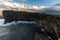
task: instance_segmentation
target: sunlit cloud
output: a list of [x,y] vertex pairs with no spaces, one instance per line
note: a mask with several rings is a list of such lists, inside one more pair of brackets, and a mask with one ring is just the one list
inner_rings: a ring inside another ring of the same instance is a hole
[[12,0],[4,0],[7,1],[14,1]]

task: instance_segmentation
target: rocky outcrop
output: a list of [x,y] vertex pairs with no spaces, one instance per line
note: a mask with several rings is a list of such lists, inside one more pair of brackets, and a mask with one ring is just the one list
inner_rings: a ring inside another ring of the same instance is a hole
[[5,22],[9,22],[22,20],[25,21],[36,21],[37,18],[39,20],[40,18],[40,20],[45,18],[46,17],[45,13],[40,13],[42,14],[38,13],[31,12],[23,11],[14,11],[4,10],[3,13],[3,17],[4,15]]
[[[44,27],[47,31],[48,32],[49,32],[48,36],[49,35],[53,38],[59,37],[58,38],[60,37],[60,17],[56,17],[51,15],[48,15],[43,12],[44,13],[36,13],[32,12],[20,11],[13,11],[5,10],[4,9],[3,14],[5,21],[5,23],[9,22],[22,20],[25,21],[35,21],[39,23],[43,26],[44,26]],[[55,39],[54,38],[54,40],[55,40]]]

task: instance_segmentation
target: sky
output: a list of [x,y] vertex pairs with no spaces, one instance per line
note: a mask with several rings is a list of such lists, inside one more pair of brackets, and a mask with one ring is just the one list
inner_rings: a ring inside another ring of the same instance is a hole
[[[24,0],[23,1],[25,1],[26,4],[34,5],[41,6],[49,6],[54,5],[60,3],[60,0]],[[13,1],[18,3],[22,3],[22,1],[23,0],[14,0]]]

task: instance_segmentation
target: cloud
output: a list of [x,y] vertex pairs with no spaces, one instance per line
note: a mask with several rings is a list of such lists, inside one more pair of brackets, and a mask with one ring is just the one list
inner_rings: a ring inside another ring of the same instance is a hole
[[60,3],[56,4],[52,7],[54,7],[54,10],[59,11],[60,11]]
[[22,0],[20,1],[26,2],[28,0]]
[[13,4],[9,2],[3,1],[3,5],[13,7]]
[[44,6],[41,6],[37,9],[42,10],[44,10],[48,7]]
[[51,6],[48,8],[46,9],[57,12],[60,11],[60,4],[56,4],[56,5]]
[[52,5],[54,6],[50,6],[46,8],[44,8],[46,9],[42,11],[46,12],[46,14],[54,15],[59,16],[60,16],[60,5]]
[[4,0],[7,1],[13,1],[11,0]]

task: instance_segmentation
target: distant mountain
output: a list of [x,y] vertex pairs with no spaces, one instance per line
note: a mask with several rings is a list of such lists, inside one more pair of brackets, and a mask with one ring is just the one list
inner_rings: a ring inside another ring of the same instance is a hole
[[60,12],[60,3],[59,3],[57,4],[56,4],[52,6],[51,5],[48,9],[47,7],[45,11],[56,12]]
[[46,12],[48,14],[60,16],[60,4],[56,4],[52,6],[50,6],[43,11]]
[[60,3],[56,4],[53,6],[60,6]]

